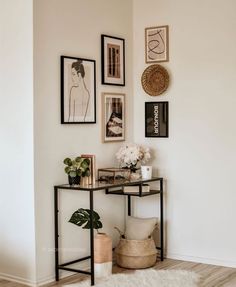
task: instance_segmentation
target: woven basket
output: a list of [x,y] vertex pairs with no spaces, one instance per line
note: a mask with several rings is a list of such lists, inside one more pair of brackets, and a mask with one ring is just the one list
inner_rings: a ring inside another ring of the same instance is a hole
[[139,269],[148,268],[156,264],[157,252],[154,240],[151,238],[143,240],[129,240],[121,238],[115,250],[117,266],[118,264],[121,268],[122,267],[130,269]]
[[152,96],[157,96],[163,93],[168,88],[169,84],[169,75],[167,71],[163,66],[156,64],[150,66],[145,69],[142,75],[141,81],[142,85],[143,88],[146,93]]

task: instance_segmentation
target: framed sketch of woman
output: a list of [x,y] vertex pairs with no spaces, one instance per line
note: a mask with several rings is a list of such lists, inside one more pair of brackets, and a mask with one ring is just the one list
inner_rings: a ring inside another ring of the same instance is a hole
[[61,56],[61,124],[77,124],[92,123],[96,123],[96,66],[95,60],[91,60],[87,59],[64,56]]

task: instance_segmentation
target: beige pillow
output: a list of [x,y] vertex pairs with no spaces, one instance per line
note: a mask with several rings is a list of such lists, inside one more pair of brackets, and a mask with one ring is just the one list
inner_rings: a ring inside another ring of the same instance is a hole
[[140,218],[136,217],[128,216],[126,220],[126,227],[125,238],[131,240],[143,240],[148,238],[153,232],[157,224],[157,218],[154,217],[150,218]]

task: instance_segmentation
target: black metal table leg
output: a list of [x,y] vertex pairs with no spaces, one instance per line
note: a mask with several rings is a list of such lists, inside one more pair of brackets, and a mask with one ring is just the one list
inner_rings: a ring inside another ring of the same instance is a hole
[[91,285],[92,287],[95,283],[94,265],[94,238],[93,221],[93,192],[94,191],[90,190],[90,220],[91,224],[90,229],[90,245],[91,263]]
[[163,211],[163,179],[161,179],[160,182],[160,239],[161,251],[160,258],[161,256],[161,261],[165,260],[164,259],[164,228]]
[[131,197],[132,196],[128,195],[128,216],[131,216]]
[[55,280],[58,281],[59,281],[59,268],[58,270],[59,262],[59,243],[58,236],[59,238],[58,229],[58,211],[59,213],[58,206],[58,190],[55,186],[54,188],[54,221],[55,219],[54,224],[55,224],[54,229],[55,235],[54,233],[55,239]]

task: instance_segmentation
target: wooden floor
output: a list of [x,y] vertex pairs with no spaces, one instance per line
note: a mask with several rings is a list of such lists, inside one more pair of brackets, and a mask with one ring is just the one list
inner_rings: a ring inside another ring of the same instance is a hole
[[[183,261],[168,259],[166,259],[162,262],[158,262],[154,268],[158,270],[161,269],[165,269],[172,270],[170,269],[187,270],[194,271],[200,275],[202,279],[201,282],[201,287],[222,287],[220,286],[229,287],[236,287],[236,269],[204,264]],[[70,284],[82,281],[90,277],[83,275],[74,275],[69,277],[68,277],[57,282],[51,283],[43,286],[46,287],[61,286],[64,284]],[[0,279],[0,287],[22,287],[26,285],[24,285],[15,283]],[[114,266],[113,271],[114,273],[127,272],[132,272],[127,270]]]

